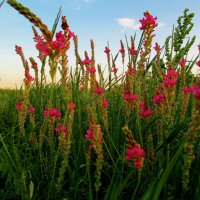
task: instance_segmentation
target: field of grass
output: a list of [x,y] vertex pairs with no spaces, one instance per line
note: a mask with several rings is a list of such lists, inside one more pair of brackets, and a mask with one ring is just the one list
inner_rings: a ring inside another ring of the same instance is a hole
[[[141,36],[139,44],[135,44],[135,36],[120,42],[121,47],[117,55],[113,55],[110,46],[105,47],[105,56],[107,60],[106,69],[95,62],[95,51],[94,41],[91,39],[91,53],[85,51],[85,57],[81,59],[78,49],[78,37],[71,32],[65,17],[59,11],[53,27],[51,30],[30,10],[14,0],[7,0],[9,4],[27,18],[33,25],[34,40],[39,54],[39,60],[38,64],[33,57],[27,60],[21,46],[16,46],[16,52],[21,58],[25,73],[24,86],[19,90],[0,90],[0,199],[31,199],[35,200],[58,199],[72,200],[77,199],[134,200],[188,200],[200,200],[200,194],[200,136],[200,78],[191,73],[192,67],[200,67],[200,46],[195,58],[191,61],[187,57],[189,51],[195,40],[195,36],[189,38],[188,36],[193,26],[192,20],[194,15],[186,9],[183,15],[177,20],[177,24],[171,35],[167,38],[163,47],[158,44],[152,44],[157,23],[155,18],[147,11],[140,22]],[[69,68],[67,52],[70,47],[70,43],[74,42],[76,62],[76,66]],[[121,60],[124,67],[124,72],[120,74],[116,65],[117,60]],[[50,70],[51,83],[47,83],[46,74]],[[61,31],[57,26],[59,19],[62,20]],[[155,56],[150,55],[153,51]]]

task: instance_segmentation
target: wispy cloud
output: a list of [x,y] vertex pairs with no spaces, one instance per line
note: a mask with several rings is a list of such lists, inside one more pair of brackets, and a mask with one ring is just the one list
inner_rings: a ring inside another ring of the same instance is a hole
[[140,24],[135,22],[135,19],[131,18],[118,18],[117,21],[120,26],[123,26],[123,30],[121,31],[125,31],[128,27],[130,29],[134,29],[138,30],[140,25]]
[[[123,27],[122,33],[123,32],[127,29],[132,29],[139,30],[140,24],[141,23],[136,23],[135,19],[133,18],[119,18],[117,19],[118,25],[119,25]],[[161,22],[162,23],[158,23],[158,28],[164,27],[165,25],[165,24]]]

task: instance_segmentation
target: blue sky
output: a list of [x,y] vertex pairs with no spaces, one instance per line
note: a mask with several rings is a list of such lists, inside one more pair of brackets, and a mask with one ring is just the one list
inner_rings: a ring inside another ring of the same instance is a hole
[[[138,20],[142,18],[144,10],[149,10],[151,14],[158,17],[159,26],[156,31],[156,39],[161,45],[164,43],[165,39],[171,32],[173,24],[176,24],[178,16],[182,15],[184,9],[189,8],[191,12],[195,13],[194,21],[195,25],[191,35],[197,35],[196,42],[191,52],[191,56],[197,52],[196,45],[200,43],[200,39],[199,35],[200,29],[200,0],[191,1],[189,0],[110,0],[29,0],[18,0],[24,5],[28,7],[51,29],[56,15],[61,4],[62,6],[62,14],[67,16],[68,22],[72,31],[79,36],[80,55],[83,55],[84,50],[90,50],[90,39],[94,39],[95,43],[96,56],[96,60],[104,64],[106,60],[106,58],[103,52],[108,40],[111,49],[114,54],[120,49],[119,40],[124,38],[125,33],[129,36],[134,34],[136,32],[138,39],[141,33],[137,28],[139,23]],[[0,80],[0,87],[15,87],[15,83],[19,86],[21,85],[23,77],[23,67],[19,58],[15,53],[15,44],[22,46],[27,60],[30,56],[37,57],[37,52],[34,47],[35,45],[32,39],[33,35],[30,22],[22,16],[15,10],[6,3],[4,3],[0,10]],[[70,53],[69,62],[72,65],[74,61],[73,53],[73,45]]]

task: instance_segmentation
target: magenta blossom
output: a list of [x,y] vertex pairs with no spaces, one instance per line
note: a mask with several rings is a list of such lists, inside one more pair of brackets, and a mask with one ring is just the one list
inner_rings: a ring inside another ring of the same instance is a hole
[[160,94],[156,94],[153,98],[153,103],[156,104],[160,103],[165,101],[166,98],[164,94],[158,93]]
[[140,20],[139,20],[141,24],[140,30],[148,30],[150,28],[154,28],[158,26],[157,21],[156,23],[157,17],[153,17],[148,11],[144,13],[144,18],[143,18]]
[[137,99],[137,95],[133,94],[135,93],[125,92],[123,96],[125,101],[130,102],[132,102],[136,100]]
[[97,87],[94,91],[94,93],[99,94],[103,94],[104,93],[104,89],[103,89],[99,87]]

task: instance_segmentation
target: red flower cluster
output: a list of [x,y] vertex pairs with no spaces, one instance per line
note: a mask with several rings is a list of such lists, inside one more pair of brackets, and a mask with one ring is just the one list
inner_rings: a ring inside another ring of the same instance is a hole
[[137,50],[133,48],[129,48],[129,53],[132,55],[136,55],[137,54]]
[[62,132],[67,133],[68,129],[68,128],[66,125],[65,127],[61,125],[63,124],[59,123],[59,125],[58,123],[55,129],[55,130],[57,133],[61,133]]
[[137,99],[137,95],[136,95],[133,93],[129,92],[125,92],[123,96],[125,101],[129,102],[133,102]]
[[49,118],[53,119],[57,120],[55,119],[59,120],[61,117],[61,112],[60,112],[55,108],[50,109],[52,110],[48,110],[48,106],[44,111],[43,113],[45,117],[51,117]]
[[110,49],[107,47],[106,46],[104,51],[107,55],[108,54],[110,53]]
[[179,62],[179,65],[182,67],[184,67],[186,63],[186,59],[182,58]]
[[153,97],[153,102],[154,104],[158,104],[165,101],[166,98],[164,94],[159,93],[157,94]]
[[131,147],[131,148],[126,150],[126,160],[128,161],[133,160],[134,162],[134,166],[139,170],[141,170],[143,166],[144,158],[146,155],[145,151],[141,148],[139,144],[134,145],[136,146]]
[[141,24],[140,30],[148,30],[150,28],[154,28],[158,26],[157,22],[156,24],[157,17],[153,17],[147,10],[144,14],[144,18],[143,18],[140,20],[139,20]]
[[100,88],[102,87],[97,87],[94,91],[94,93],[99,94],[103,94],[104,93],[104,89]]
[[177,85],[176,84],[178,76],[178,72],[177,71],[172,69],[168,69],[167,72],[166,76],[165,74],[164,85],[165,87]]

